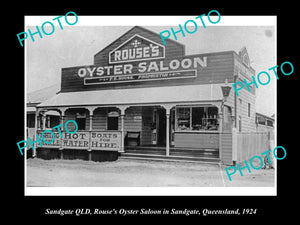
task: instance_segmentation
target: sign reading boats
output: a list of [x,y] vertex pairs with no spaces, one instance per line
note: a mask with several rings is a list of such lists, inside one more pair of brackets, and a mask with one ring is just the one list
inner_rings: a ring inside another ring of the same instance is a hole
[[104,66],[90,66],[79,68],[77,74],[80,77],[84,78],[84,85],[88,85],[112,83],[127,82],[147,81],[172,79],[189,78],[193,78],[197,76],[197,67],[207,67],[207,57],[200,57],[192,56],[176,59],[169,60],[165,59],[165,47],[159,44],[145,38],[139,35],[134,35],[134,36],[110,52],[109,53],[109,64]]

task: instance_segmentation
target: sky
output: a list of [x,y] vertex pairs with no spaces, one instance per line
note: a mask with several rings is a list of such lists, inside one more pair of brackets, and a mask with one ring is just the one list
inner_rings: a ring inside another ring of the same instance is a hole
[[[86,26],[75,25],[73,26],[64,26],[62,31],[57,25],[52,35],[44,36],[41,40],[37,34],[34,43],[30,39],[26,42],[25,60],[26,68],[25,73],[26,79],[27,93],[54,85],[56,85],[59,91],[61,76],[61,68],[86,65],[92,65],[94,55],[126,32],[134,26],[139,24],[125,24],[127,25],[111,26]],[[204,28],[199,26],[196,32],[192,34],[187,34],[186,37],[178,36],[178,42],[185,45],[186,55],[226,51],[235,51],[238,53],[241,48],[245,46],[248,52],[251,66],[254,68],[257,74],[262,71],[268,71],[268,69],[276,65],[276,26],[240,26],[221,26],[221,24]],[[271,81],[268,85],[257,87],[256,111],[264,114],[270,116],[275,113],[276,89],[276,80],[274,75],[270,73]],[[147,29],[159,33],[172,27],[176,29],[175,25],[164,26],[150,25],[141,25]],[[31,26],[26,27],[35,31],[36,27]],[[182,25],[188,18],[182,17]]]

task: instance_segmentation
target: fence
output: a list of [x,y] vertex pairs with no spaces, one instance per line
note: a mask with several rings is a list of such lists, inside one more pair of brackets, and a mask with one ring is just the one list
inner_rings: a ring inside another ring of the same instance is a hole
[[237,162],[237,163],[245,160],[249,160],[251,158],[256,155],[260,155],[264,152],[270,149],[270,136],[268,132],[251,132],[247,133],[243,132],[237,132],[236,129],[233,129],[232,138],[232,160]]

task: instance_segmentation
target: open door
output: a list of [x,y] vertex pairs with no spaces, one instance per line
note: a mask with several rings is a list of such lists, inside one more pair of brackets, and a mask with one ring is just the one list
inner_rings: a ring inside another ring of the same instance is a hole
[[165,109],[161,108],[158,108],[157,111],[157,145],[161,146],[165,146],[166,144],[166,113]]

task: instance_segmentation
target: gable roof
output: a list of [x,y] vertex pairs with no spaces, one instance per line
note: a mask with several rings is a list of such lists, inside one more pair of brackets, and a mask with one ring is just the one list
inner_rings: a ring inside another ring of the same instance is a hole
[[[160,39],[160,43],[158,44],[164,45],[159,34],[157,33],[142,27],[138,26],[135,26],[129,30],[119,37],[112,42],[104,48],[98,52],[94,55],[94,58],[101,53],[109,48],[111,48],[117,42],[125,36],[127,36],[131,34],[131,32],[133,36],[134,35],[137,33],[139,33],[139,31],[147,33],[152,36],[156,37],[156,38]],[[182,44],[174,40],[170,39],[166,39],[165,41],[167,47],[168,43],[171,43],[177,45],[179,46],[177,47],[183,48],[185,53],[185,45]]]

